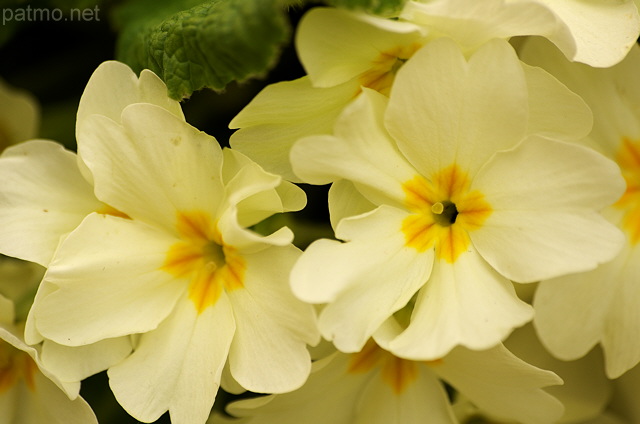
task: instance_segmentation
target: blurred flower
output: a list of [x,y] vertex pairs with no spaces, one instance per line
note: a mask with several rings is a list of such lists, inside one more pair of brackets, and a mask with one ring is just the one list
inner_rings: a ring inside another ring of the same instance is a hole
[[[311,424],[331,422],[337,424],[365,423],[370,424],[381,423],[416,424],[428,422],[457,423],[443,381],[466,394],[502,419],[511,419],[528,424],[554,422],[562,413],[562,405],[540,388],[562,383],[553,373],[536,368],[521,361],[501,346],[483,352],[471,351],[464,348],[457,348],[444,358],[433,362],[411,361],[396,357],[379,347],[370,339],[361,352],[350,354],[336,352],[314,363],[312,373],[303,387],[292,393],[262,397],[231,403],[226,410],[233,415],[246,418],[242,422],[248,424],[295,424],[300,423]],[[213,418],[210,423],[226,422]]]
[[0,79],[0,153],[7,147],[32,138],[36,136],[40,122],[40,110],[37,100],[30,94],[24,91],[15,89]]
[[539,65],[550,71],[586,100],[594,112],[594,126],[590,135],[581,142],[598,150],[619,164],[628,187],[620,200],[602,213],[626,234],[626,243],[615,259],[590,272],[566,276],[542,282],[535,297],[536,320],[535,325],[545,346],[556,356],[565,360],[576,359],[587,353],[595,344],[600,343],[605,351],[607,375],[611,378],[617,377],[640,362],[640,340],[636,337],[640,330],[640,317],[637,312],[640,305],[640,208],[640,86],[636,76],[640,63],[640,50],[636,45],[623,62],[610,69],[596,69],[566,61],[552,46],[537,42],[531,42],[524,46],[523,57],[531,63]]
[[[27,346],[20,334],[23,329],[23,316],[16,321],[13,298],[17,301],[21,315],[26,315],[24,304],[29,304],[42,274],[42,269],[32,264],[8,258],[0,258],[0,422],[15,424],[85,424],[98,423],[89,405],[78,394],[80,385],[79,381],[62,381],[43,365],[38,347]],[[11,299],[4,296],[10,295]]]

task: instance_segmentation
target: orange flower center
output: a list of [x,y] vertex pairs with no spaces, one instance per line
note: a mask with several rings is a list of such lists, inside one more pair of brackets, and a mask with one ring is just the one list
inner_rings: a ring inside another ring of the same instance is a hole
[[631,244],[637,244],[640,240],[640,141],[633,141],[625,137],[622,141],[622,145],[616,157],[617,162],[620,166],[627,185],[626,191],[620,199],[613,206],[624,211],[622,227],[627,233]]
[[484,195],[478,191],[469,191],[470,183],[469,177],[454,164],[435,173],[430,180],[419,175],[402,184],[406,195],[405,204],[412,213],[402,222],[402,230],[405,235],[406,245],[421,252],[431,248],[435,247],[437,257],[452,263],[470,246],[469,232],[480,228],[492,211],[491,207],[484,199]]
[[179,212],[177,218],[177,230],[182,240],[171,246],[161,269],[179,278],[185,278],[190,281],[189,290],[189,296],[199,313],[203,312],[206,308],[215,304],[219,298],[223,289],[229,291],[244,287],[243,282],[246,265],[244,260],[239,254],[236,249],[224,243],[215,225],[207,214],[201,211],[190,211],[188,212]]

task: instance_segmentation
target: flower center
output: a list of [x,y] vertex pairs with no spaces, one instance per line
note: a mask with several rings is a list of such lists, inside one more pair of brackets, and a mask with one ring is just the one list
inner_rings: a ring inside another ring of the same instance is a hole
[[181,239],[170,247],[161,269],[179,278],[189,279],[189,297],[199,313],[203,312],[206,308],[215,304],[219,298],[223,289],[229,291],[244,287],[243,283],[246,264],[235,248],[224,243],[215,225],[207,214],[201,211],[178,212],[177,223],[177,229]]
[[626,190],[622,197],[614,205],[616,208],[624,210],[624,215],[622,225],[623,230],[627,233],[630,243],[634,245],[640,242],[640,141],[633,141],[625,137],[622,142],[621,148],[616,156],[617,161],[627,184]]
[[360,86],[368,87],[388,96],[395,77],[396,73],[409,58],[421,47],[421,43],[413,43],[409,45],[398,46],[382,53],[371,63],[371,68],[359,76]]
[[19,382],[20,379],[24,379],[26,385],[29,390],[35,391],[35,383],[34,376],[37,369],[37,366],[33,360],[27,353],[15,348],[4,341],[0,341],[0,395],[6,392]]
[[446,201],[436,203],[431,206],[431,210],[435,223],[442,226],[449,226],[455,223],[459,212],[458,211],[455,204],[451,201],[445,200]]
[[405,236],[406,245],[422,252],[435,247],[437,257],[452,263],[467,249],[470,243],[469,232],[480,228],[492,211],[491,207],[484,199],[484,195],[478,191],[470,191],[470,178],[454,164],[433,174],[429,180],[419,175],[403,184],[403,188],[406,194],[405,205],[412,213],[402,222],[402,230]]
[[369,340],[362,351],[351,355],[347,372],[354,374],[369,372],[375,368],[381,368],[381,377],[384,383],[391,387],[394,394],[399,395],[403,393],[418,377],[418,370],[416,362],[399,358],[380,348],[373,340]]

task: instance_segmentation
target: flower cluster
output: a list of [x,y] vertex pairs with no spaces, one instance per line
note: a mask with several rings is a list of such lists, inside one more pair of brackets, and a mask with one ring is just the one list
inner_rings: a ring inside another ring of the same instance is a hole
[[[173,424],[467,423],[479,420],[532,424],[594,422],[638,422],[640,415],[621,400],[610,409],[613,386],[621,399],[640,385],[640,318],[640,81],[635,74],[640,67],[640,15],[633,1],[529,0],[410,0],[396,17],[387,18],[333,8],[312,8],[301,21],[294,41],[307,76],[265,87],[229,124],[236,129],[227,148],[186,122],[179,102],[169,98],[163,81],[147,69],[138,76],[122,62],[103,62],[90,78],[79,105],[76,124],[77,153],[52,141],[33,139],[7,147],[0,157],[0,253],[12,257],[0,260],[0,401],[0,423],[93,423],[96,418],[79,394],[81,380],[106,370],[115,399],[135,419],[152,423],[168,411]],[[328,185],[329,218],[335,236],[296,247],[292,230],[286,227],[261,232],[272,215],[304,209],[307,197],[298,184]],[[211,414],[218,391],[265,394],[233,402]]]

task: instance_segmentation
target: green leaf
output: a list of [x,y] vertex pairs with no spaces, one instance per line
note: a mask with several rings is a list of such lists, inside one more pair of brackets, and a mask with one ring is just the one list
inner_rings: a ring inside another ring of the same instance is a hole
[[282,46],[290,39],[291,28],[285,10],[286,2],[282,0],[211,0],[204,2],[200,0],[173,0],[161,2],[154,0],[132,0],[117,7],[112,16],[115,26],[121,29],[116,56],[138,72],[145,68],[151,69],[164,80],[168,87],[170,96],[176,99],[188,97],[192,92],[206,87],[221,91],[230,81],[240,81],[263,74],[276,63]]
[[395,16],[400,11],[407,0],[326,0],[327,4],[337,7],[363,11],[384,16]]

